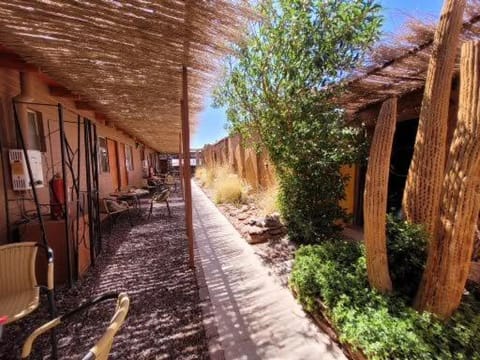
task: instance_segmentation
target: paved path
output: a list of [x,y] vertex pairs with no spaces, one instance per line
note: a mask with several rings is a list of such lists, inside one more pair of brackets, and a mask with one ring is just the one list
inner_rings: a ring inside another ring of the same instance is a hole
[[254,253],[253,248],[245,242],[234,228],[196,184],[192,183],[193,189],[194,223],[197,246],[200,257],[197,261],[202,266],[218,330],[218,339],[224,351],[225,359],[329,359],[346,359],[340,349],[308,319],[289,291],[280,285]]

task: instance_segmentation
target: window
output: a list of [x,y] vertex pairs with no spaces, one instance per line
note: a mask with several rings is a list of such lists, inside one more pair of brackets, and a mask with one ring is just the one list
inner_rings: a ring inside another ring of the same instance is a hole
[[28,133],[23,135],[28,139],[28,148],[34,150],[38,150],[42,152],[46,152],[46,148],[44,132],[42,114],[41,112],[31,110],[27,110]]
[[125,149],[126,165],[127,171],[132,171],[134,170],[133,161],[133,150],[132,146],[128,145],[125,145]]
[[99,162],[100,172],[101,172],[105,173],[110,171],[109,165],[109,161],[108,152],[107,142],[105,138],[100,137],[98,138],[99,150]]

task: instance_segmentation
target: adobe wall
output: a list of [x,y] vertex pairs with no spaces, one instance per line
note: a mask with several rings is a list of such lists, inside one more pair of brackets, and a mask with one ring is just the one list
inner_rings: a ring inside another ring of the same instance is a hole
[[[240,135],[235,135],[225,138],[212,145],[207,145],[201,150],[205,167],[212,168],[218,166],[227,166],[234,172],[244,179],[254,190],[265,189],[275,186],[276,182],[275,168],[269,157],[268,153],[265,149],[258,151],[253,147],[244,145]],[[342,173],[350,176],[350,180],[346,188],[346,199],[341,202],[341,206],[347,209],[348,213],[354,213],[355,209],[355,188],[357,173],[357,166],[346,166],[342,168]]]
[[[22,206],[28,211],[34,211],[34,205],[32,201],[22,200],[22,198],[32,198],[31,191],[12,191],[10,176],[10,167],[8,157],[8,149],[21,148],[16,136],[12,106],[12,99],[20,93],[20,74],[18,70],[0,68],[0,136],[3,148],[3,162],[5,170],[0,169],[0,244],[7,242],[6,200],[4,194],[5,190],[8,195],[8,209],[11,224],[21,218]],[[77,125],[77,115],[90,119],[97,127],[97,135],[115,140],[119,145],[126,144],[132,146],[133,162],[133,170],[128,172],[128,186],[142,187],[143,181],[143,174],[140,151],[140,147],[136,147],[135,140],[126,134],[112,127],[107,126],[101,121],[95,121],[95,112],[76,110],[73,99],[55,97],[51,96],[48,85],[36,73],[31,77],[34,103],[56,104],[61,103],[64,107],[65,132],[67,140],[75,154],[75,173],[77,164],[76,160],[78,155],[77,149],[80,145],[80,190],[86,190],[85,157],[83,125],[81,126],[80,137],[80,142],[78,142]],[[22,104],[17,106],[18,112],[30,110],[41,112],[44,128],[46,151],[42,153],[43,172],[45,186],[38,189],[39,200],[41,204],[50,204],[50,196],[48,183],[55,173],[61,173],[61,158],[58,113],[58,107],[33,104]],[[115,190],[112,184],[110,173],[103,173],[99,172],[99,187],[100,197],[104,197]],[[70,189],[73,183],[71,175],[67,174],[67,184]],[[154,151],[145,147],[145,158],[149,159],[148,154]],[[6,184],[2,183],[5,174]],[[47,207],[45,212],[49,212]]]

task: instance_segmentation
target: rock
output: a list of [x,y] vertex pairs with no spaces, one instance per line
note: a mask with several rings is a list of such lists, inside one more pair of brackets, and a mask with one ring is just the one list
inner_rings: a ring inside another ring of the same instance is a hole
[[239,213],[243,213],[248,211],[250,209],[248,205],[243,205],[238,211]]
[[249,216],[249,214],[247,213],[241,213],[237,215],[237,219],[241,221],[246,220]]
[[277,236],[282,235],[286,233],[286,229],[283,227],[278,227],[276,228],[268,228],[268,233],[272,236]]
[[280,220],[280,215],[277,213],[273,213],[271,214],[266,216],[265,219],[265,226],[269,228],[276,228],[281,227],[283,226]]
[[248,232],[250,239],[247,241],[251,244],[255,244],[264,242],[268,241],[268,240],[270,236],[268,232],[268,229],[259,227],[257,226],[250,226]]

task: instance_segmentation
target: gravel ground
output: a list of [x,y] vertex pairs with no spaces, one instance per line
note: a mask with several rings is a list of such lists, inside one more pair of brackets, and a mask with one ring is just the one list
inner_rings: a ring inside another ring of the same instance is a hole
[[[75,307],[83,301],[109,291],[126,291],[131,299],[129,316],[115,339],[111,354],[111,359],[208,359],[208,350],[205,332],[203,327],[198,290],[194,272],[188,267],[188,251],[185,233],[184,212],[183,204],[178,197],[171,200],[172,218],[167,217],[164,204],[156,204],[151,220],[138,220],[132,229],[127,223],[117,224],[112,233],[104,236],[104,249],[95,267],[88,272],[87,276],[72,289],[62,288],[57,289],[57,304],[60,314]],[[79,359],[85,354],[99,336],[112,315],[115,304],[108,302],[72,320],[67,327],[63,325],[58,328],[59,358]],[[0,342],[0,359],[20,359],[20,347],[28,334],[47,320],[46,299],[42,299],[44,305],[30,316],[6,327],[3,338]],[[48,359],[50,348],[48,336],[39,339],[34,350],[39,358]]]

